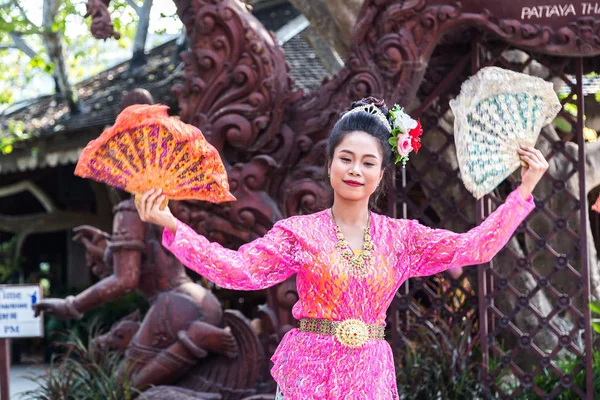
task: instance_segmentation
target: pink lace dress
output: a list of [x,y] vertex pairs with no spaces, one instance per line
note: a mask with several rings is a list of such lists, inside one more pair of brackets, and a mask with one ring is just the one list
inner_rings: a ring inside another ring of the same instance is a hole
[[[292,309],[295,318],[314,318],[335,320],[358,319],[366,323],[385,325],[386,311],[400,285],[408,278],[432,275],[451,268],[488,262],[507,242],[517,227],[534,207],[532,199],[524,200],[516,189],[504,203],[479,226],[463,234],[426,227],[413,220],[398,220],[372,213],[370,225],[372,241],[374,245],[372,266],[367,276],[358,278],[348,273],[336,248],[335,226],[327,210],[306,216],[296,216],[277,222],[266,235],[233,251],[211,242],[179,221],[175,235],[165,229],[162,244],[187,266],[222,287],[237,290],[259,290],[275,285],[296,274],[299,300]],[[394,364],[390,345],[385,340],[369,340],[363,347],[353,348],[340,344],[334,336],[305,332],[293,329],[285,335],[272,359],[274,365],[271,372],[286,400],[331,400],[398,399]]]

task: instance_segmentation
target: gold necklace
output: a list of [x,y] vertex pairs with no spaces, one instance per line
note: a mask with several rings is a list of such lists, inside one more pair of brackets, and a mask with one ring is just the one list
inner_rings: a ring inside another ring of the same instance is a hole
[[372,258],[373,243],[371,242],[370,227],[370,212],[369,212],[367,224],[364,233],[364,241],[362,251],[358,254],[354,254],[337,223],[332,209],[330,209],[331,215],[335,226],[336,238],[337,239],[336,248],[341,251],[341,254],[344,265],[351,275],[358,277],[366,277],[371,266]]

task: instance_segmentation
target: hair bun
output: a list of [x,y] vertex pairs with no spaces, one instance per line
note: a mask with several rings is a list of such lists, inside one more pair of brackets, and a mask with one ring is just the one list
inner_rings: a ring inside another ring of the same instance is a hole
[[381,109],[382,108],[386,108],[387,110],[387,107],[384,100],[375,98],[375,97],[370,96],[368,97],[364,98],[360,101],[363,103],[368,104],[372,104]]
[[386,117],[387,119],[388,113],[388,109],[384,100],[383,99],[379,99],[375,97],[370,96],[368,97],[362,99],[362,100],[354,102],[351,105],[351,109],[362,106],[366,105],[371,104],[379,108]]

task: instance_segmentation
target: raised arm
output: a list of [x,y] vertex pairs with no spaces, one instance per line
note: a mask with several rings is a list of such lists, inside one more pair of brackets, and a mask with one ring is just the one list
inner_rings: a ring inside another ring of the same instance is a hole
[[421,225],[416,221],[410,221],[410,227],[411,237],[409,242],[410,260],[410,277],[427,276],[442,272],[451,268],[484,263],[489,262],[506,244],[518,226],[535,207],[531,194],[526,201],[522,196],[520,190],[516,189],[507,197],[506,201],[478,226],[465,233],[456,233],[442,229],[434,229]]
[[73,305],[81,314],[95,308],[104,303],[115,300],[138,288],[141,272],[141,260],[145,248],[144,239],[144,225],[131,201],[125,201],[116,205],[113,226],[113,231],[108,246],[111,259],[106,261],[112,263],[113,273],[104,278],[81,293],[74,297]]
[[178,221],[175,235],[170,229],[165,229],[163,235],[163,245],[169,250],[186,266],[220,286],[228,289],[241,290],[257,290],[267,288],[283,281],[298,271],[298,265],[295,259],[297,249],[297,242],[295,236],[289,229],[289,219],[277,222],[270,231],[262,237],[242,246],[236,251],[224,248],[220,244],[210,242],[204,237],[198,234],[182,222]]
[[435,274],[451,268],[484,263],[490,261],[506,244],[518,226],[535,207],[531,194],[538,183],[548,168],[548,164],[542,153],[533,147],[521,145],[517,151],[522,162],[521,174],[522,184],[508,196],[506,202],[490,215],[482,224],[463,234],[454,233],[446,230],[432,229],[423,226],[414,221],[409,222],[412,234],[409,241],[410,261],[410,276],[426,276]]
[[[75,296],[69,296],[65,299],[44,299],[34,306],[36,314],[42,311],[65,319],[82,318],[85,313],[105,303],[116,300],[138,287],[141,271],[141,259],[145,248],[144,241],[144,224],[140,219],[136,210],[131,202],[125,201],[117,205],[113,226],[113,231],[109,242],[108,237],[102,238],[102,232],[91,227],[80,227],[74,240],[81,240],[87,248],[86,260],[91,264],[95,264],[94,273],[101,276],[101,280]],[[104,260],[106,246],[108,246],[110,259]],[[94,235],[99,236],[97,244],[90,241]]]

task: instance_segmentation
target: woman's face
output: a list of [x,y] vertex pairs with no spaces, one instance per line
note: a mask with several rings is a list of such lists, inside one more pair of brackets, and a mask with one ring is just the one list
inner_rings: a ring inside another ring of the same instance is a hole
[[335,149],[331,163],[329,167],[330,179],[331,184],[336,195],[344,199],[357,201],[367,199],[373,194],[377,187],[383,176],[382,161],[382,156],[377,139],[367,133],[360,131],[356,131],[346,135]]

